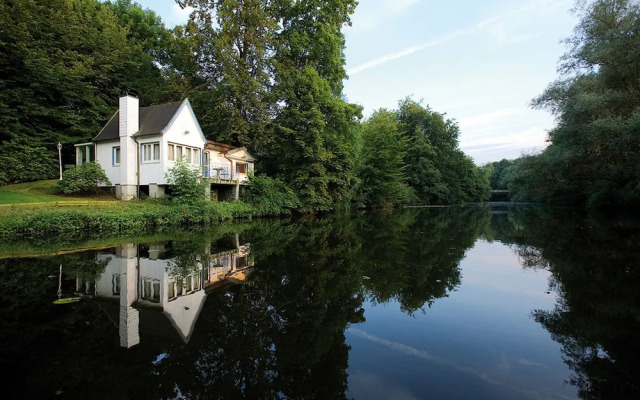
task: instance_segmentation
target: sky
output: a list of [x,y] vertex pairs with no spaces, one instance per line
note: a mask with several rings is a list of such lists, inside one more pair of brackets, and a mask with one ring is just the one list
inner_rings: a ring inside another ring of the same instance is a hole
[[[346,67],[349,79],[345,81],[344,93],[348,101],[362,105],[366,117],[379,108],[396,109],[399,100],[408,96],[457,121],[460,128],[460,148],[479,165],[505,158],[510,159],[544,149],[547,133],[556,123],[548,111],[531,109],[530,102],[558,77],[557,71],[558,61],[568,48],[561,40],[570,36],[578,20],[571,12],[573,0],[360,0],[352,19],[352,26],[344,29],[346,41]],[[189,10],[181,10],[173,0],[136,0],[144,7],[154,10],[169,27],[186,22]]]

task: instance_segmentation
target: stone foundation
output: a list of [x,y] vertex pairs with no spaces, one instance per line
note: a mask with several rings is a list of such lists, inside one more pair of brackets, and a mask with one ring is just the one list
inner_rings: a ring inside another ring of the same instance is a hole
[[152,198],[159,198],[164,196],[165,194],[165,186],[163,185],[153,184],[149,184],[149,197]]
[[116,192],[116,198],[126,201],[131,200],[137,198],[137,186],[135,185],[117,185],[115,186]]

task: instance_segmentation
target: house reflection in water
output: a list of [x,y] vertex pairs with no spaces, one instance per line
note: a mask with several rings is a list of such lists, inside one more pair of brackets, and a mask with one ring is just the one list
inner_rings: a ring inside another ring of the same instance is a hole
[[[97,253],[98,261],[106,262],[105,270],[95,282],[86,282],[79,278],[75,281],[78,294],[92,295],[103,303],[103,308],[119,327],[120,343],[122,347],[129,348],[140,343],[140,329],[145,330],[154,335],[174,337],[176,333],[186,343],[190,340],[200,311],[209,292],[245,281],[250,273],[254,264],[250,257],[250,244],[240,245],[236,234],[235,249],[211,253],[210,246],[201,254],[186,257],[176,256],[173,252],[170,244],[140,245],[134,244],[124,244],[116,246],[115,251]],[[175,268],[179,263],[181,268]]]

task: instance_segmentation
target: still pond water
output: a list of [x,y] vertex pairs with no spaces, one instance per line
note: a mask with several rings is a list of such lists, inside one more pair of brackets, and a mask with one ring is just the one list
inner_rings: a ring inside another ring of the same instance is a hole
[[[494,210],[484,207],[464,207],[289,220],[264,220],[224,225],[205,232],[181,232],[144,238],[37,246],[21,244],[0,248],[0,322],[0,353],[4,398],[145,399],[250,399],[273,398],[308,399],[496,399],[639,398],[640,375],[635,367],[640,353],[640,219],[591,219],[529,207]],[[86,247],[83,251],[60,251]]]

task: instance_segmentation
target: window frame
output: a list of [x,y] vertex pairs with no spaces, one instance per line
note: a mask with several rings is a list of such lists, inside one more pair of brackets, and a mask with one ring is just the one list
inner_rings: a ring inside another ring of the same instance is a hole
[[[161,160],[161,155],[162,155],[160,147],[160,141],[155,141],[153,142],[148,142],[140,143],[141,149],[140,155],[141,159],[141,163],[145,164],[152,163],[159,163]],[[155,151],[157,145],[157,151],[158,157],[154,158],[156,152]],[[147,155],[149,155],[150,159],[146,159]]]
[[112,166],[116,167],[121,165],[121,159],[122,155],[120,146],[112,146]]

